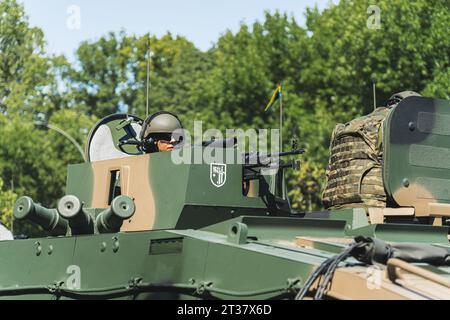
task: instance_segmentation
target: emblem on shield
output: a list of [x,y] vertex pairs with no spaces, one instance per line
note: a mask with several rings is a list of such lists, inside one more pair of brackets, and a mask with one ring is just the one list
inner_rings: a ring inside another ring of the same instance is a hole
[[220,187],[224,185],[226,181],[226,164],[215,163],[211,163],[210,166],[210,179],[212,184],[216,187]]

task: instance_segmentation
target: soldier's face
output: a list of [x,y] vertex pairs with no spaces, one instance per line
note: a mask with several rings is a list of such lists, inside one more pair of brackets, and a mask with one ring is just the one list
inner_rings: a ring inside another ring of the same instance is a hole
[[176,140],[172,138],[169,142],[169,140],[158,140],[157,142],[157,146],[159,151],[172,151],[174,147],[175,143],[176,145]]

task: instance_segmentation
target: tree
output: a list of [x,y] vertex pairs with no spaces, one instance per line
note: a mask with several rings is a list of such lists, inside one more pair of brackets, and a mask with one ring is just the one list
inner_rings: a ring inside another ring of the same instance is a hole
[[[37,123],[24,120],[18,117],[0,115],[0,125],[2,129],[0,140],[1,147],[0,152],[0,169],[6,187],[13,189],[17,195],[27,195],[47,206],[55,206],[58,199],[64,195],[66,168],[69,163],[78,163],[83,161],[74,145],[66,138],[57,132]],[[49,122],[57,126],[71,135],[82,145],[85,143],[88,129],[93,125],[95,118],[89,118],[70,110],[62,110],[54,113]]]
[[82,145],[87,136],[87,132],[96,120],[96,117],[88,117],[77,112],[75,107],[68,110],[67,93],[59,89],[62,78],[66,78],[71,68],[64,57],[49,57],[45,54],[43,32],[37,28],[30,28],[22,6],[12,0],[0,1],[0,141],[0,170],[4,189],[11,190],[18,195],[29,195],[46,205],[55,205],[57,199],[63,195],[65,180],[66,165],[70,162],[78,162],[82,160],[73,146],[66,138],[44,126],[37,125],[37,119],[52,123],[67,131]]
[[3,224],[9,228],[11,228],[12,222],[12,220],[13,206],[16,199],[16,194],[10,190],[4,190],[3,187],[3,181],[0,177],[0,220]]
[[48,111],[49,106],[45,102],[46,88],[52,82],[52,78],[48,73],[50,67],[49,60],[44,54],[44,43],[43,34],[40,29],[29,27],[27,19],[24,13],[23,6],[18,4],[13,0],[5,0],[0,2],[0,112],[17,113],[22,115]]
[[[203,106],[196,112],[200,118],[207,119],[219,129],[237,127],[254,127],[258,128],[274,126],[277,122],[271,113],[264,113],[264,108],[277,84],[281,81],[288,92],[292,92],[297,80],[295,70],[302,62],[301,48],[306,37],[306,33],[299,27],[294,19],[279,13],[272,15],[267,13],[264,23],[256,22],[251,26],[242,24],[240,30],[235,34],[229,31],[219,38],[218,42],[209,52],[212,65],[210,70],[203,78],[199,79],[194,92],[195,105]],[[291,94],[285,98],[290,99]],[[203,112],[205,108],[208,112]]]
[[99,118],[115,112],[129,112],[145,118],[146,99],[147,60],[150,53],[150,86],[149,95],[150,107],[149,113],[162,109],[183,114],[190,110],[189,100],[190,96],[190,87],[201,74],[205,67],[201,52],[191,43],[182,37],[174,37],[169,33],[159,39],[154,36],[146,35],[140,37],[134,36],[127,36],[124,32],[116,33],[111,33],[95,42],[83,42],[77,50],[77,56],[80,67],[76,70],[71,70],[66,80],[72,96],[73,104],[81,106],[82,110]]

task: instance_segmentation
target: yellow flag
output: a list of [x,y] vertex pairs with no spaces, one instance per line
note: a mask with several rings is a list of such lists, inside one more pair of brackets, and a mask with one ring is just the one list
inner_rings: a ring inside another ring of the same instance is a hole
[[282,84],[278,85],[271,98],[265,109],[265,112],[270,110],[273,104],[280,98],[281,98],[282,93],[282,89],[281,85]]

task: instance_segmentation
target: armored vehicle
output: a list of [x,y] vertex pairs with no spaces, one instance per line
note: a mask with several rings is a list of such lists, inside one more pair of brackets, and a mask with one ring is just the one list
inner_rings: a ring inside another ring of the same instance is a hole
[[[142,153],[138,147],[142,120],[133,116],[118,114],[103,119],[92,130],[88,139],[85,163],[68,165],[66,194],[54,209],[45,208],[26,196],[18,199],[14,209],[15,219],[28,219],[50,232],[51,236],[0,242],[0,298],[8,299],[255,299],[450,299],[450,252],[448,220],[450,213],[450,101],[411,96],[401,102],[390,113],[384,124],[384,140],[383,179],[390,206],[383,208],[345,208],[340,210],[317,212],[295,212],[291,209],[284,182],[284,171],[297,165],[295,160],[283,161],[274,169],[262,172],[272,165],[274,157],[300,155],[303,150],[294,150],[278,155],[245,154],[243,163],[173,163],[172,152]],[[186,153],[204,152],[208,147],[212,153],[233,149],[228,141],[216,141],[182,149]]]

